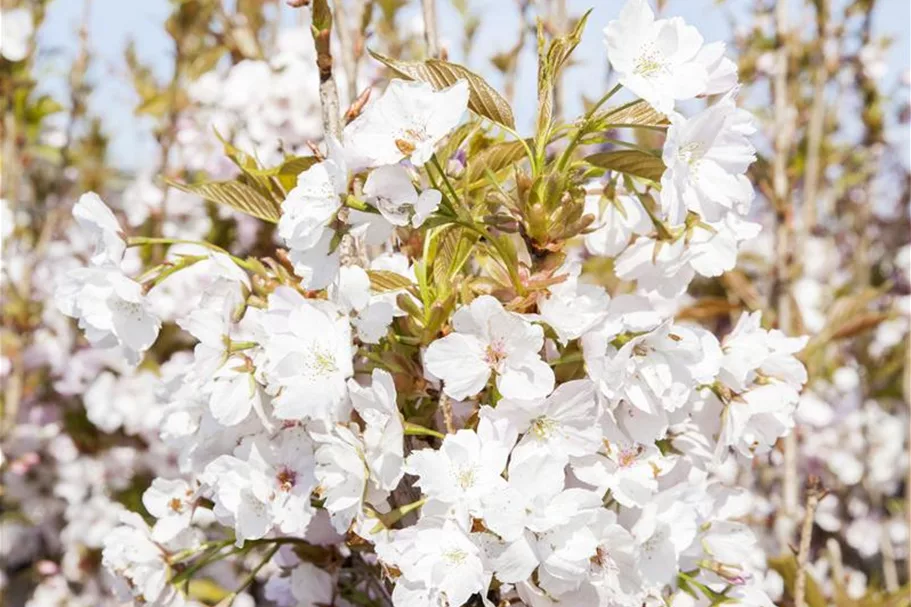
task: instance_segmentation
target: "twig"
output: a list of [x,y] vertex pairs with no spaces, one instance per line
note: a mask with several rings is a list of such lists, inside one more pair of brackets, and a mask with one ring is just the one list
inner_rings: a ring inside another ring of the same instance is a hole
[[809,556],[815,513],[820,500],[826,493],[819,483],[819,478],[811,477],[808,484],[806,508],[803,521],[797,560],[797,575],[794,595],[795,607],[806,607],[806,567]]
[[333,63],[330,38],[332,26],[332,16],[328,6],[328,0],[314,0],[312,7],[312,23],[311,28],[317,55],[316,60],[320,78],[319,92],[320,96],[322,124],[324,136],[340,138],[341,132],[340,112],[337,87],[333,75]]
[[[787,168],[790,149],[792,142],[792,121],[790,117],[787,97],[789,49],[788,40],[788,0],[778,0],[776,4],[775,17],[778,50],[776,70],[773,86],[775,129],[773,168],[773,192],[777,223],[776,248],[778,255],[776,262],[776,277],[772,295],[777,311],[777,323],[780,330],[788,335],[792,330],[792,314],[790,296],[790,275],[792,262],[793,230],[793,210],[789,200]],[[781,544],[786,546],[793,535],[798,508],[797,433],[795,428],[784,440],[783,516],[786,524],[782,526]]]
[[428,56],[432,58],[438,58],[440,55],[440,46],[437,28],[436,7],[435,0],[422,0],[422,7],[424,26],[424,34]]
[[453,412],[451,400],[441,391],[439,402],[441,412],[443,419],[447,434],[451,434],[455,433],[455,429],[453,419]]
[[[358,96],[357,85],[357,58],[355,50],[355,45],[352,39],[352,31],[348,18],[349,14],[343,0],[337,0],[334,4],[334,14],[336,30],[341,51],[341,55],[347,88],[347,103],[353,103]],[[361,2],[355,2],[353,8],[354,22],[358,22],[362,11]]]
[[882,525],[880,542],[883,561],[883,579],[886,590],[890,593],[897,592],[899,588],[898,573],[895,556],[893,549],[888,525]]
[[829,0],[818,0],[817,5],[817,18],[818,48],[816,52],[816,65],[814,71],[814,83],[813,98],[807,130],[807,157],[804,175],[805,182],[804,191],[804,232],[808,236],[812,233],[818,220],[818,206],[817,202],[820,173],[820,154],[824,130],[826,109],[825,96],[825,87],[827,75],[826,43],[827,39],[829,8]]

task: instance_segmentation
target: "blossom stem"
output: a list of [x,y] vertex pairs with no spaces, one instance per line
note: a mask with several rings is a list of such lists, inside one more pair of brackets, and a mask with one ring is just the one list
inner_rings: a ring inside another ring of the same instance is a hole
[[578,145],[582,138],[587,132],[592,118],[598,109],[618,92],[622,89],[622,85],[618,83],[597,101],[588,111],[585,115],[581,124],[564,150],[557,165],[558,172],[563,171],[571,158],[573,152]]
[[369,212],[373,209],[364,202],[354,197],[349,195],[345,199],[344,205],[348,207],[360,211],[365,212]]
[[660,157],[660,154],[655,151],[624,140],[613,138],[603,138],[602,142],[609,143],[614,145],[631,149],[653,156]]
[[537,169],[535,156],[531,148],[525,138],[524,138],[515,130],[505,125],[498,125],[504,130],[512,135],[517,141],[521,143],[531,164],[532,172],[533,175],[537,173]]
[[498,253],[504,266],[509,274],[515,288],[518,293],[525,294],[525,286],[523,285],[516,269],[510,262],[511,256],[503,247],[499,240],[492,236],[483,228],[470,221],[466,221],[454,218],[453,222],[477,233],[490,243]]
[[259,572],[272,558],[280,548],[281,543],[275,543],[268,551],[264,557],[260,562],[246,577],[241,583],[239,587],[219,603],[219,607],[229,607],[240,593],[250,585],[254,581],[255,577]]
[[437,431],[409,422],[404,422],[404,434],[411,436],[429,436],[440,439],[444,439],[445,435]]
[[379,518],[378,522],[371,532],[374,533],[379,531],[384,528],[389,528],[415,510],[421,507],[428,501],[425,497],[416,501],[401,506],[393,510],[386,514],[377,514]]
[[431,162],[439,173],[449,192],[452,197],[453,207],[455,202],[459,200],[459,197],[440,163],[435,153],[431,157]]
[[231,254],[226,250],[219,246],[206,241],[196,240],[167,238],[153,237],[131,237],[127,239],[127,246],[131,247],[158,244],[166,244],[170,245],[181,244],[189,244],[201,246],[228,256],[233,262],[243,269],[254,273],[258,272],[257,268],[253,265],[242,259]]

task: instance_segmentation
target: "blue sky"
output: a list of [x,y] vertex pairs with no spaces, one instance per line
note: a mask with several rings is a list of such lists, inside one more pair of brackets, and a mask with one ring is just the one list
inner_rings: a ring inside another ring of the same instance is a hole
[[[135,40],[138,54],[164,79],[168,76],[172,49],[162,25],[169,12],[168,0],[93,0],[90,27],[90,43],[97,60],[89,77],[97,85],[89,108],[101,116],[112,139],[112,160],[117,166],[130,169],[152,168],[157,157],[148,121],[133,117],[132,110],[135,103],[122,54],[129,39]],[[572,115],[580,110],[579,93],[595,99],[606,90],[604,50],[601,31],[608,21],[616,17],[624,0],[568,0],[569,14],[578,15],[588,8],[594,8],[582,42],[574,57],[581,62],[566,74],[567,111]],[[39,45],[42,87],[54,93],[64,91],[66,73],[77,46],[76,32],[81,22],[83,0],[52,0],[45,24],[39,35]],[[484,59],[514,43],[516,26],[514,2],[510,0],[471,0],[472,10],[482,18],[476,43],[467,61],[456,52],[453,57],[485,75],[497,86],[497,80]],[[664,15],[680,15],[700,29],[707,41],[731,39],[731,20],[742,21],[751,0],[729,0],[721,6],[714,0],[669,0]],[[911,22],[911,0],[880,0],[875,18],[876,32],[894,37],[895,41],[889,56],[889,82],[893,82],[909,69],[909,26]],[[530,128],[534,109],[535,65],[530,49],[520,65],[520,77],[515,109],[520,127]],[[457,50],[460,28],[456,14],[448,0],[438,0],[441,35]],[[791,12],[795,23],[811,16],[807,11],[799,15],[796,8]],[[291,20],[294,13],[282,3],[283,18]]]

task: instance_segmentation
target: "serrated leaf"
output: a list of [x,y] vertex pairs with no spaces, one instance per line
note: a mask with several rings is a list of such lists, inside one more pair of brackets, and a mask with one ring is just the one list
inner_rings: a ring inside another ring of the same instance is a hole
[[281,215],[281,208],[276,202],[263,196],[258,190],[247,184],[236,181],[211,182],[191,185],[168,181],[169,185],[179,189],[199,196],[214,203],[223,204],[241,212],[272,223],[277,223]]
[[537,32],[538,54],[538,99],[537,132],[541,143],[549,137],[551,125],[553,121],[554,89],[560,72],[580,41],[591,10],[590,8],[578,21],[570,33],[565,36],[556,37],[546,44],[544,36],[543,24],[539,20]]
[[478,234],[464,229],[459,226],[450,226],[440,229],[444,232],[437,237],[438,242],[432,270],[435,282],[441,288],[448,289],[453,279],[460,271],[469,258],[475,244],[479,238]]
[[394,272],[382,270],[368,270],[367,273],[370,281],[371,289],[377,292],[385,292],[401,290],[412,286],[413,282],[408,278]]
[[666,116],[657,111],[642,100],[636,103],[610,108],[598,113],[593,121],[596,126],[593,130],[605,130],[614,125],[650,126],[654,127],[667,126],[669,122]]
[[480,76],[460,65],[437,59],[429,59],[422,62],[411,62],[399,61],[382,55],[373,51],[369,51],[372,57],[385,65],[403,78],[430,83],[438,91],[454,84],[460,79],[464,79],[468,82],[470,95],[468,105],[470,110],[481,116],[499,124],[515,129],[515,120],[513,112],[507,101],[489,84]]
[[594,166],[654,181],[659,182],[666,168],[661,158],[638,150],[621,150],[594,154],[585,158],[585,161]]
[[269,168],[264,168],[248,169],[244,171],[249,175],[257,178],[270,179],[277,179],[283,189],[287,191],[291,189],[296,185],[298,175],[311,167],[317,163],[317,158],[312,156],[288,156],[280,165]]
[[[496,173],[514,164],[523,158],[525,154],[525,148],[519,140],[494,144],[475,155],[469,158],[469,164],[467,170],[467,179],[470,184],[484,178],[487,170]],[[527,139],[529,145],[534,143]]]

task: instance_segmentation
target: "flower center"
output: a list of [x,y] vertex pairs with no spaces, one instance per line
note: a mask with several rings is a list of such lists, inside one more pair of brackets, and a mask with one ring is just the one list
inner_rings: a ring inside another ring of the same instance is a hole
[[130,317],[136,320],[141,320],[144,312],[142,304],[137,302],[132,302],[120,299],[115,302],[113,306],[116,312],[122,315]]
[[178,498],[173,498],[169,501],[168,506],[173,512],[177,513],[181,513],[183,509],[183,505],[182,501]]
[[501,340],[495,340],[487,346],[485,353],[485,360],[491,368],[496,369],[507,356],[505,345]]
[[691,142],[680,147],[677,151],[677,156],[680,161],[688,165],[693,166],[697,164],[704,154],[704,147],[701,143],[695,142]]
[[297,473],[293,470],[283,466],[275,477],[278,483],[281,491],[288,492],[295,486]]
[[316,346],[312,353],[311,359],[308,366],[313,373],[319,376],[328,376],[338,372],[338,367],[334,357],[331,353],[326,350]]
[[466,467],[461,469],[457,472],[456,477],[457,481],[462,490],[466,490],[473,486],[476,479],[476,475],[474,467]]
[[398,150],[407,156],[414,152],[418,144],[422,143],[428,140],[429,136],[424,128],[411,128],[403,131],[400,137],[395,139],[395,144]]
[[635,62],[634,73],[644,78],[653,78],[664,73],[668,73],[668,63],[665,57],[657,50],[650,45],[646,45],[641,51]]
[[556,430],[559,424],[556,420],[543,416],[541,416],[532,421],[531,429],[534,435],[540,439],[545,439],[552,435]]
[[442,553],[445,560],[454,565],[458,565],[462,563],[466,560],[468,555],[464,550],[454,548]]

